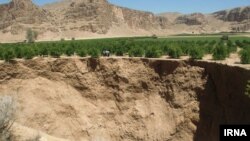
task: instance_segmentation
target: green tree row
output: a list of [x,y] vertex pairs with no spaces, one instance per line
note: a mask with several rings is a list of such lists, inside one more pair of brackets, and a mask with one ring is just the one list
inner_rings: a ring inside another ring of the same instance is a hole
[[42,57],[49,56],[58,58],[63,55],[70,56],[77,55],[82,57],[89,56],[96,58],[100,56],[103,50],[109,50],[111,54],[118,56],[128,55],[131,57],[137,57],[158,58],[164,55],[168,55],[172,58],[180,58],[180,56],[187,55],[191,56],[192,59],[201,59],[206,54],[213,54],[213,59],[218,60],[222,60],[229,56],[229,54],[237,50],[237,46],[243,48],[245,53],[245,45],[250,45],[250,41],[232,41],[230,40],[217,42],[219,41],[173,41],[156,39],[152,40],[146,40],[142,38],[120,38],[116,39],[105,39],[85,40],[63,41],[65,40],[54,42],[43,42],[27,44],[23,43],[7,44],[0,44],[0,59],[8,61],[12,59],[17,58],[31,59],[36,56],[40,56]]

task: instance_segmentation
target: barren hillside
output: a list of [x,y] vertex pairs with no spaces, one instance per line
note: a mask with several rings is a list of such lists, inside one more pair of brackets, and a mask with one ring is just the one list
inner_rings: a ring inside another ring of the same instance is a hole
[[223,11],[216,12],[211,14],[205,15],[201,13],[197,13],[186,15],[168,13],[156,15],[150,12],[134,10],[110,4],[107,0],[65,0],[46,5],[42,7],[37,6],[30,0],[13,0],[7,4],[0,5],[0,41],[21,41],[25,39],[25,32],[29,27],[39,32],[38,40],[59,40],[62,38],[67,38],[69,39],[73,37],[78,38],[103,37],[130,36],[141,36],[157,34],[158,35],[165,35],[183,33],[212,33],[226,31],[249,31],[249,18],[250,12],[249,7],[239,8]]

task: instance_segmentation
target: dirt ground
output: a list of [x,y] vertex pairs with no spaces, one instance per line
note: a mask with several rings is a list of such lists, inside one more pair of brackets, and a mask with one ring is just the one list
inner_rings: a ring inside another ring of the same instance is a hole
[[[196,90],[203,90],[207,78],[202,76],[204,69],[197,67],[193,67],[184,65],[177,68],[169,68],[169,74],[162,74],[152,66],[140,59],[122,59],[104,58],[96,60],[94,59],[65,58],[57,59],[46,59],[38,58],[27,61],[20,60],[13,64],[4,63],[0,65],[0,91],[1,95],[12,95],[16,100],[18,104],[17,115],[15,123],[12,129],[16,141],[24,141],[38,135],[45,140],[100,141],[98,140],[111,141],[130,141],[143,140],[147,141],[158,140],[193,140],[196,127],[195,123],[199,121],[199,105]],[[178,62],[172,65],[179,66]]]
[[[107,58],[103,57],[99,59],[72,57],[57,58],[37,58],[30,60],[17,60],[10,63],[0,63],[0,95],[10,95],[16,100],[17,106],[15,123],[11,129],[13,136],[13,140],[20,141],[25,141],[39,136],[42,141],[62,141],[66,140],[73,141],[136,141],[140,140],[147,141],[159,140],[184,141],[194,141],[201,139],[205,141],[215,141],[217,136],[214,128],[208,128],[207,120],[211,120],[215,127],[227,118],[240,120],[232,115],[244,115],[249,112],[242,110],[235,110],[240,114],[231,114],[230,112],[228,117],[224,117],[223,108],[219,108],[220,104],[215,102],[217,97],[212,97],[215,93],[220,96],[223,100],[232,100],[224,98],[228,93],[241,94],[245,88],[244,84],[250,77],[250,73],[246,69],[205,61],[192,62],[198,65],[191,65],[192,61],[188,63],[186,56],[181,60],[167,59],[163,58],[159,59],[131,58]],[[244,103],[249,103],[244,96],[236,96],[233,100],[239,101],[243,104],[239,105],[233,101],[227,102],[230,104],[247,107]],[[212,112],[210,108],[218,106],[216,110]],[[244,116],[241,119],[246,122],[248,118]],[[235,108],[225,110],[234,112]],[[206,119],[207,115],[208,115],[214,119]],[[222,119],[218,122],[218,115]],[[204,108],[202,105],[210,105]],[[223,90],[214,89],[217,87]],[[210,134],[205,135],[205,131]],[[232,58],[236,57],[232,54]],[[226,85],[230,83],[230,87]]]

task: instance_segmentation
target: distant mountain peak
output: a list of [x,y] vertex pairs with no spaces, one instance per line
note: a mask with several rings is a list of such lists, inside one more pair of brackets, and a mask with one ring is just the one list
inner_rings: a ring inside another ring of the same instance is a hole
[[234,31],[250,31],[250,6],[219,11],[211,14],[194,13],[190,14],[183,14],[176,12],[169,12],[156,15],[150,12],[135,10],[118,6],[111,4],[106,0],[62,0],[39,7],[32,2],[32,0],[13,0],[7,4],[0,5],[0,34],[12,33],[8,35],[20,35],[25,33],[27,28],[33,28],[39,32],[39,37],[43,36],[47,38],[47,35],[51,35],[51,38],[63,38],[82,37],[84,33],[87,37],[89,34],[101,36],[110,35],[118,36],[137,35],[143,35],[141,36],[157,34],[162,35],[168,34],[189,33],[211,33],[221,31],[227,32]]

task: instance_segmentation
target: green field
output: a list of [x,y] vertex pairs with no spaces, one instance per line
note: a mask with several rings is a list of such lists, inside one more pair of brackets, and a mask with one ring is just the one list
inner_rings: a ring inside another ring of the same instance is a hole
[[[191,35],[193,36],[189,35],[191,36],[175,36],[163,37],[159,37],[159,40],[175,41],[200,41],[198,40],[207,41],[211,41],[213,40],[220,41],[221,35],[206,35],[202,36],[198,35]],[[233,35],[230,36],[229,34],[229,39],[233,41],[239,40],[241,41],[245,40],[250,41],[250,38],[245,36]]]
[[[7,61],[12,59],[17,58],[31,59],[36,56],[47,57],[47,56],[54,57],[59,57],[63,55],[69,56],[76,55],[83,57],[90,56],[96,58],[100,56],[103,50],[109,50],[113,55],[120,56],[128,55],[131,57],[141,57],[156,58],[160,57],[164,55],[168,55],[174,58],[178,58],[183,55],[190,55],[194,59],[200,59],[206,54],[213,54],[214,60],[222,60],[226,58],[231,53],[236,51],[238,46],[245,50],[249,50],[250,44],[250,38],[242,36],[237,35],[233,35],[229,36],[229,40],[221,40],[221,35],[206,35],[204,36],[182,36],[160,37],[159,38],[153,37],[142,37],[120,38],[93,39],[87,40],[56,41],[50,42],[24,43],[12,43],[0,44],[0,59]],[[248,51],[244,54],[248,56]]]

